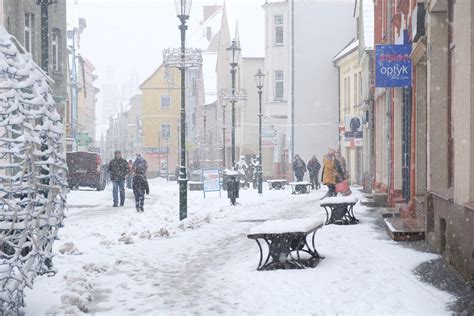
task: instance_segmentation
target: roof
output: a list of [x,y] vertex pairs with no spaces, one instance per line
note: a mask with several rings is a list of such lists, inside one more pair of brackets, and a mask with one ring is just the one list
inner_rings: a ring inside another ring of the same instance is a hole
[[200,49],[204,51],[211,49],[212,51],[211,43],[215,41],[216,36],[220,32],[222,19],[223,7],[221,6],[213,6],[204,5],[200,6],[196,6],[196,10],[200,11],[192,14],[189,23],[190,34],[188,36],[187,46]]
[[359,39],[352,39],[350,43],[348,44],[334,57],[333,62],[337,62],[338,61],[344,57],[357,50],[359,46]]
[[[236,33],[238,33],[242,51],[242,57],[261,57],[265,56],[265,11],[262,7],[263,1],[226,0],[225,3],[228,17],[230,34],[232,39]],[[236,30],[238,27],[238,32]]]

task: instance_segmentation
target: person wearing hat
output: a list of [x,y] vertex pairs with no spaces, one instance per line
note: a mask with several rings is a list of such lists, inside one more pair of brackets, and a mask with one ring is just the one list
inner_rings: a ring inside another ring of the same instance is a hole
[[145,175],[146,176],[147,171],[148,167],[148,163],[147,162],[140,153],[137,153],[136,158],[133,164],[133,171],[135,172],[137,171]]
[[115,158],[111,160],[109,164],[108,169],[110,175],[110,179],[113,184],[113,207],[118,207],[118,201],[119,203],[118,194],[120,191],[120,206],[124,206],[125,196],[125,190],[124,186],[126,177],[129,172],[128,164],[126,160],[122,158],[121,151],[115,151]]

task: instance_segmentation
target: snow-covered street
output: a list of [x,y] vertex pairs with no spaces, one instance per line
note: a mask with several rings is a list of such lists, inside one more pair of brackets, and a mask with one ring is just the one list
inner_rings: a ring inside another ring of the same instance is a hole
[[325,225],[316,235],[316,246],[320,254],[325,257],[315,268],[302,270],[256,271],[259,256],[257,244],[246,237],[250,229],[268,219],[297,218],[325,214],[319,206],[319,198],[326,192],[320,191],[305,195],[291,195],[289,191],[266,191],[259,197],[256,190],[242,190],[238,207],[231,207],[225,195],[209,194],[204,200],[202,192],[189,192],[188,220],[178,221],[178,191],[176,183],[159,179],[150,181],[151,193],[145,200],[145,213],[137,213],[133,204],[131,191],[127,189],[127,199],[124,208],[112,208],[111,186],[102,192],[90,191],[72,191],[68,197],[69,208],[64,228],[59,231],[60,240],[55,243],[55,265],[59,272],[53,277],[42,276],[35,279],[34,289],[26,291],[26,314],[35,314],[75,312],[83,311],[98,315],[189,314],[334,314],[338,313],[371,314],[447,314],[447,304],[453,300],[452,296],[420,281],[412,271],[418,264],[439,256],[409,249],[387,239],[383,231],[375,224],[376,218],[372,212],[357,204],[354,214],[362,221],[356,225]]

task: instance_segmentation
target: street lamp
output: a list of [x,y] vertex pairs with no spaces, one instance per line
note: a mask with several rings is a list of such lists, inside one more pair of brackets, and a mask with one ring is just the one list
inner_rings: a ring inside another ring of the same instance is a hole
[[223,171],[226,167],[226,122],[225,124],[226,112],[227,101],[224,97],[222,98],[221,99],[221,103],[223,111],[222,110],[223,116],[223,123],[222,127],[223,131],[223,155],[222,153],[223,161]]
[[232,96],[231,100],[232,108],[232,166],[235,167],[235,108],[236,98],[235,94],[236,90],[235,83],[235,77],[237,69],[238,61],[240,57],[241,49],[237,45],[235,40],[233,40],[231,46],[227,48],[228,56],[230,61],[232,80]]
[[263,175],[262,164],[262,118],[263,114],[262,109],[262,97],[264,82],[265,74],[260,70],[262,69],[258,69],[258,71],[256,75],[255,74],[256,85],[258,90],[259,100],[259,111],[258,115],[259,119],[259,154],[258,177],[258,193],[262,195],[262,179]]
[[179,183],[180,193],[179,202],[180,212],[179,216],[181,221],[187,217],[187,183],[186,160],[186,138],[185,140],[186,126],[185,99],[186,95],[185,90],[185,75],[187,67],[188,68],[201,66],[202,62],[201,50],[196,50],[186,49],[185,44],[186,32],[187,28],[186,22],[189,18],[192,0],[175,0],[175,4],[177,16],[181,23],[178,28],[179,28],[181,35],[181,44],[180,49],[165,49],[163,52],[163,59],[166,67],[175,67],[180,69],[181,75],[181,96],[180,127],[180,136],[179,140],[180,144],[180,170]]

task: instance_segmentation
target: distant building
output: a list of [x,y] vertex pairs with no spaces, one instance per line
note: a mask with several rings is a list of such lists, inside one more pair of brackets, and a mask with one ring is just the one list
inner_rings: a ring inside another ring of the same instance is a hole
[[339,146],[341,153],[346,159],[346,163],[351,183],[363,185],[367,192],[371,192],[371,179],[375,170],[370,163],[373,159],[372,133],[373,129],[373,53],[374,47],[373,43],[374,33],[374,5],[372,0],[359,0],[355,2],[354,17],[357,22],[354,26],[356,30],[356,37],[349,42],[334,58],[334,63],[339,72],[338,78],[339,82]]
[[87,133],[95,143],[96,137],[96,95],[101,91],[94,86],[94,82],[98,77],[94,74],[95,66],[88,60],[86,58],[80,57],[77,64],[78,68],[78,133]]
[[265,61],[266,86],[264,95],[265,105],[265,115],[277,131],[277,142],[274,155],[276,174],[290,178],[291,171],[290,166],[291,158],[298,153],[306,162],[314,153],[319,158],[326,153],[329,147],[337,148],[339,131],[338,96],[337,78],[337,72],[332,63],[334,57],[354,36],[354,23],[351,18],[354,11],[354,0],[316,1],[276,0],[266,2],[263,7],[266,15],[265,42],[266,42]]
[[155,72],[140,85],[140,89],[142,92],[142,111],[141,118],[143,134],[143,146],[144,156],[148,161],[148,171],[151,176],[165,175],[168,173],[174,173],[176,167],[179,163],[178,156],[180,128],[180,109],[181,103],[180,90],[179,86],[175,87],[170,87],[167,81],[167,76],[172,76],[179,82],[180,75],[178,69],[170,68],[169,70],[172,74],[168,73],[166,67],[162,64]]

